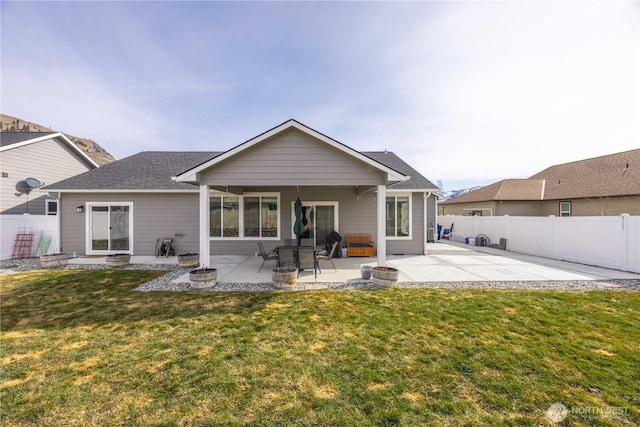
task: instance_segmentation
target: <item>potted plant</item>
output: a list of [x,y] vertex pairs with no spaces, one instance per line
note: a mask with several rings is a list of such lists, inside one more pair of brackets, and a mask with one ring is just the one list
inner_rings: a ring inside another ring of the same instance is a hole
[[373,267],[371,271],[373,283],[380,286],[389,287],[396,287],[399,276],[399,270],[391,267],[377,266],[378,267]]
[[118,254],[111,254],[105,256],[105,261],[108,267],[118,267],[125,266],[129,264],[131,255],[124,253],[120,253]]
[[180,267],[183,267],[187,268],[192,267],[197,267],[199,264],[199,254],[197,253],[193,253],[187,252],[189,253],[179,254],[178,257],[178,263]]
[[276,288],[281,289],[292,289],[296,286],[298,278],[298,268],[274,268],[272,271],[272,280]]
[[190,283],[190,287],[193,289],[204,289],[213,287],[216,283],[217,279],[217,269],[213,268],[205,268],[204,267],[190,271],[189,275]]
[[41,264],[43,268],[50,268],[62,266],[66,266],[68,263],[68,258],[69,260],[68,254],[64,253],[52,253],[54,254],[42,255],[40,257]]

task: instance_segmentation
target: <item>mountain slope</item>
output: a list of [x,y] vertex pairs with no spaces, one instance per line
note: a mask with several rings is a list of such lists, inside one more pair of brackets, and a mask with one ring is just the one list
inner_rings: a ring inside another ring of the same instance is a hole
[[61,132],[81,150],[85,153],[100,166],[115,161],[114,157],[96,142],[92,140],[78,137],[37,124],[4,114],[0,114],[0,131],[23,132]]

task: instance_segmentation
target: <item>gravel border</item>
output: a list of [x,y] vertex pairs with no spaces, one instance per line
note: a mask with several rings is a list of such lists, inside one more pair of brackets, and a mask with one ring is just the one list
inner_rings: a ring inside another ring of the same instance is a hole
[[[576,291],[599,290],[625,290],[640,291],[640,279],[612,279],[610,280],[524,281],[483,281],[435,282],[398,282],[398,288],[460,289],[499,289],[522,290],[559,290]],[[124,270],[168,270],[168,273],[148,282],[142,284],[133,290],[137,291],[191,291],[189,283],[174,283],[173,280],[189,272],[192,268],[182,268],[175,264],[129,264],[128,266],[116,268]],[[277,290],[272,283],[236,283],[218,282],[214,287],[196,291],[239,292],[264,292]],[[0,262],[0,276],[42,269],[39,259],[33,259],[9,260]],[[333,290],[355,289],[362,290],[384,289],[369,281],[359,280],[344,282],[322,283],[322,288]],[[103,264],[75,264],[56,268],[54,270],[99,269],[113,269]],[[313,289],[315,284],[301,283],[292,290],[304,290],[308,287]]]

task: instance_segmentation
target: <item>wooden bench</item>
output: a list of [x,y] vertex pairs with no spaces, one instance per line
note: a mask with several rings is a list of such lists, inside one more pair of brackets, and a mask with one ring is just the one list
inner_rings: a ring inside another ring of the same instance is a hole
[[348,257],[357,256],[361,256],[374,257],[374,244],[371,239],[371,234],[346,234],[345,238],[347,253]]

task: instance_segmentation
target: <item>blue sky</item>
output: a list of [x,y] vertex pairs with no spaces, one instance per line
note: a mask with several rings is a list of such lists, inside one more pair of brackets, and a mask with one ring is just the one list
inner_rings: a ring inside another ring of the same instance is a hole
[[531,175],[553,164],[640,148],[640,2],[614,1],[585,2],[569,1],[311,2],[1,2],[1,112],[97,141],[118,159],[145,150],[225,150],[292,118],[360,151],[391,150],[403,158],[434,183],[441,179],[446,190]]

